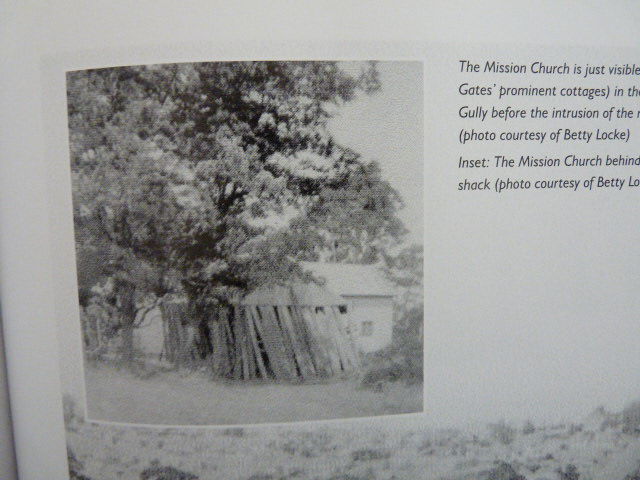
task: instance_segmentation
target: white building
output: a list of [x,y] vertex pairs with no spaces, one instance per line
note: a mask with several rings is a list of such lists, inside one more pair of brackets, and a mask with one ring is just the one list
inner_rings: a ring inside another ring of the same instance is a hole
[[374,265],[365,265],[303,262],[302,267],[324,282],[324,287],[345,299],[345,304],[348,311],[352,330],[358,349],[363,352],[372,352],[382,349],[391,343],[392,337],[394,310],[394,287]]

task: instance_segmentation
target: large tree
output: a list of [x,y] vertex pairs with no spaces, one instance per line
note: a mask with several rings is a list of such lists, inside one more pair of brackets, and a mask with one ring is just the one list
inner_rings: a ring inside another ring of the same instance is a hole
[[144,298],[178,291],[187,296],[195,312],[204,322],[212,305],[227,302],[251,286],[282,281],[299,271],[296,258],[317,258],[321,252],[331,252],[335,261],[373,262],[379,259],[386,245],[400,239],[404,231],[395,214],[401,202],[396,192],[382,179],[377,164],[364,162],[358,155],[335,142],[326,125],[338,108],[361,93],[373,93],[380,87],[374,63],[363,64],[359,75],[348,74],[337,62],[218,62],[113,68],[70,72],[67,79],[71,160],[81,301],[98,278],[111,278],[113,302],[117,303],[127,359],[131,361],[132,331]]

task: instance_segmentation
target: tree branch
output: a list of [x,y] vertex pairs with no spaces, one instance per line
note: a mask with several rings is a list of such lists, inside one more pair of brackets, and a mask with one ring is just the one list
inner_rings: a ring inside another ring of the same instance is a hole
[[136,317],[141,317],[138,321],[134,323],[133,327],[136,328],[142,327],[144,323],[147,318],[147,315],[157,307],[159,306],[162,301],[162,298],[156,298],[152,304],[142,307],[137,309],[136,313]]

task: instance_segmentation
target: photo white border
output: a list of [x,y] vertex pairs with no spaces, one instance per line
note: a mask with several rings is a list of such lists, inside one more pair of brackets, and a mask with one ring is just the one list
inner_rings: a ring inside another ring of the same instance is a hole
[[[62,352],[60,356],[63,392],[81,400],[84,420],[91,423],[137,427],[178,428],[210,428],[292,426],[313,423],[354,421],[424,415],[425,391],[423,382],[422,412],[400,414],[383,414],[374,416],[300,420],[244,424],[179,425],[173,424],[145,424],[113,421],[90,418],[87,398],[78,301],[68,136],[66,93],[66,74],[71,71],[118,66],[209,61],[272,60],[319,60],[328,59],[342,61],[356,60],[401,61],[414,61],[422,64],[423,100],[424,94],[426,46],[419,44],[356,43],[311,43],[294,45],[274,42],[257,45],[246,43],[236,43],[208,45],[154,47],[133,49],[95,51],[47,57],[42,64],[44,95],[45,129],[47,133],[47,161],[49,201],[50,235],[53,252],[53,270],[56,274],[53,282],[58,326],[58,341]],[[422,124],[424,137],[425,116],[423,112]],[[423,363],[423,378],[426,371]]]

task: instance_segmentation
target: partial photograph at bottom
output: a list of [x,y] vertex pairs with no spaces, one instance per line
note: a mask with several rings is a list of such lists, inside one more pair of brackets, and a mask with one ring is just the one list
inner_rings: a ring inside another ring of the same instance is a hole
[[640,402],[631,404],[621,412],[611,412],[598,408],[585,418],[558,424],[511,423],[505,421],[472,428],[436,428],[429,426],[423,415],[414,415],[339,422],[321,422],[275,427],[238,427],[195,429],[150,428],[86,423],[73,401],[67,398],[65,405],[69,462],[71,479],[97,480],[119,478],[151,480],[417,480],[637,480],[640,476]]

